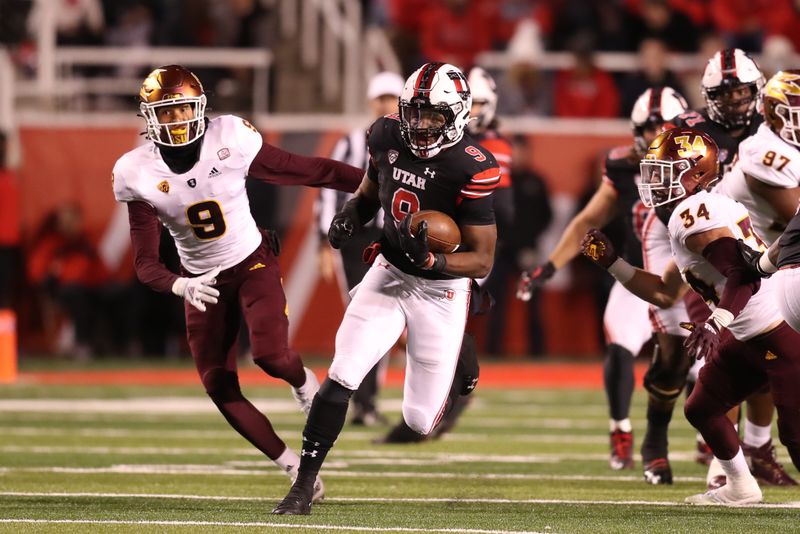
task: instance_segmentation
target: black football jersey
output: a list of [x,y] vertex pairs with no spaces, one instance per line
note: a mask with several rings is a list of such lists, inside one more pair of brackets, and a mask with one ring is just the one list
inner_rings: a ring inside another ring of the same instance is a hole
[[790,221],[780,238],[780,246],[777,267],[782,268],[788,266],[800,264],[800,214],[796,214]]
[[384,212],[383,236],[381,242],[382,252],[388,261],[406,273],[430,279],[453,278],[445,274],[417,268],[406,257],[400,245],[398,225],[407,214],[423,210],[435,210],[447,214],[459,225],[491,225],[495,223],[492,192],[499,181],[499,169],[494,157],[467,134],[456,144],[427,159],[417,158],[407,147],[401,137],[399,116],[391,115],[379,119],[372,125],[368,138],[370,157],[367,176],[378,184],[380,202]]
[[639,159],[633,155],[633,146],[621,146],[608,151],[604,164],[603,180],[614,188],[617,193],[617,216],[623,219],[624,232],[623,243],[613,243],[622,257],[631,264],[637,267],[642,267],[643,263],[641,245],[641,230],[648,211],[641,200],[638,189],[640,178]]
[[726,128],[710,119],[706,107],[696,111],[691,110],[676,117],[671,122],[679,127],[687,127],[700,130],[711,136],[717,144],[719,149],[719,159],[722,173],[729,171],[733,164],[738,151],[739,142],[756,133],[757,129],[764,120],[761,114],[756,113],[751,122],[738,137],[733,137]]

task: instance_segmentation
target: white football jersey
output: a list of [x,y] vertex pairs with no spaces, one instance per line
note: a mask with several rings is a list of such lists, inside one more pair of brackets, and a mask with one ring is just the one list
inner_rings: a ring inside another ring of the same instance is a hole
[[198,161],[191,170],[183,174],[175,174],[168,168],[155,144],[151,142],[127,153],[118,160],[113,170],[113,188],[116,199],[121,202],[142,201],[154,207],[160,220],[173,236],[182,265],[192,273],[199,274],[218,266],[224,269],[237,265],[253,252],[261,243],[262,237],[250,212],[249,202],[245,189],[245,178],[250,165],[263,144],[261,134],[247,121],[239,117],[227,115],[210,120],[205,133]]
[[774,224],[777,218],[775,211],[765,200],[751,192],[745,180],[746,174],[771,186],[782,188],[794,188],[800,186],[800,151],[795,147],[787,143],[777,135],[765,123],[760,125],[756,133],[741,142],[739,146],[737,162],[713,190],[725,195],[743,204],[749,213],[756,233],[768,245],[775,241],[782,233],[782,227]]
[[[726,278],[709,262],[701,254],[692,252],[686,247],[686,241],[689,236],[718,228],[728,228],[736,239],[741,238],[754,249],[765,250],[759,244],[753,232],[748,213],[743,205],[725,196],[711,192],[700,192],[681,201],[674,210],[669,221],[669,234],[675,261],[685,281],[699,294],[704,298],[711,309],[715,309],[724,289]],[[728,328],[737,340],[747,340],[762,333],[780,321],[781,317],[775,305],[773,293],[773,280],[764,279],[758,292],[753,295],[742,311],[730,324]]]

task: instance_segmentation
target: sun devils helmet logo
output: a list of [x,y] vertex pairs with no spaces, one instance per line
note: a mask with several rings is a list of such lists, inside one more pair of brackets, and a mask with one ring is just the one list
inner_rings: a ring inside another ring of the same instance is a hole
[[706,133],[689,128],[673,128],[662,133],[652,142],[644,159],[640,163],[641,182],[638,187],[643,204],[649,208],[668,204],[706,189],[719,178],[718,148],[714,140]]
[[459,142],[463,136],[465,127],[469,120],[472,99],[467,80],[459,69],[451,65],[442,63],[427,63],[414,72],[406,81],[399,103],[401,135],[405,144],[414,155],[421,158],[432,158],[442,150]]
[[[190,144],[203,135],[205,128],[205,116],[206,98],[201,82],[190,70],[178,65],[168,65],[154,70],[145,78],[139,91],[140,111],[146,122],[147,129],[145,133],[148,139],[158,144],[168,146],[182,146]],[[191,107],[191,118],[173,122],[161,123],[159,119],[159,110],[167,107],[187,105]]]
[[800,70],[793,69],[776,73],[767,83],[762,92],[762,96],[765,120],[770,128],[774,132],[787,142],[800,148]]

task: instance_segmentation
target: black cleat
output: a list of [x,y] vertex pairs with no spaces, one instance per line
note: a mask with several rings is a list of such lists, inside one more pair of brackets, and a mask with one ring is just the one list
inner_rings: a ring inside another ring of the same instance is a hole
[[300,480],[296,481],[284,499],[273,509],[271,513],[277,515],[310,515],[313,496],[314,494],[314,484],[313,478],[310,484],[305,483]]
[[644,478],[646,483],[655,485],[672,484],[673,482],[673,477],[670,464],[667,458],[664,457],[658,458],[646,462],[644,468]]

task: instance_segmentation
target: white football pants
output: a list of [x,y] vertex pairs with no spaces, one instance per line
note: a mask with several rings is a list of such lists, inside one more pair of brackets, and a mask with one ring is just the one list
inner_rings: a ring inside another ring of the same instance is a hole
[[772,276],[776,279],[776,288],[775,292],[777,301],[778,308],[784,320],[796,331],[800,332],[800,268],[784,268]]
[[649,340],[652,335],[651,327],[648,317],[648,304],[631,293],[619,282],[615,281],[610,292],[603,319],[606,336],[606,344],[618,344],[636,356],[645,342]]
[[[664,224],[657,217],[654,210],[651,210],[646,219],[642,231],[642,248],[644,269],[661,277],[673,259],[673,255],[668,230]],[[688,336],[688,332],[680,326],[680,322],[689,322],[688,314],[684,300],[680,299],[672,307],[664,309],[648,304],[650,321],[654,332],[684,337]]]
[[351,293],[353,297],[347,308],[336,337],[335,355],[329,371],[330,378],[348,389],[356,390],[367,373],[393,345],[407,327],[407,355],[402,412],[407,425],[420,434],[429,434],[441,418],[453,379],[467,317],[470,292],[469,279],[429,280],[407,274],[394,267],[380,254],[362,281]]

